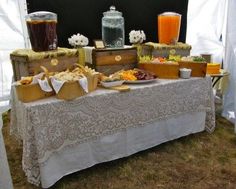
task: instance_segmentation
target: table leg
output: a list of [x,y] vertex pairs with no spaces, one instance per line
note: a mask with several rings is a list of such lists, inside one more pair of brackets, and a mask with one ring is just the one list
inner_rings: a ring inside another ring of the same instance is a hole
[[216,87],[215,86],[217,83],[221,78],[222,77],[212,77],[212,87]]

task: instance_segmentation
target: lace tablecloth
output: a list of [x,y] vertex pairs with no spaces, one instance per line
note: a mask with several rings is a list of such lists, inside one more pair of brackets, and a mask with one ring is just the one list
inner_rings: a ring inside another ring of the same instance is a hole
[[208,132],[212,132],[215,127],[215,114],[211,80],[209,76],[205,78],[193,78],[186,80],[159,80],[153,83],[136,85],[130,85],[132,91],[126,92],[121,92],[103,89],[99,89],[87,95],[72,101],[67,101],[59,100],[53,97],[30,103],[22,103],[17,100],[13,89],[12,100],[11,132],[23,140],[23,168],[26,173],[29,182],[36,184],[40,184],[40,165],[46,163],[48,159],[52,154],[71,146],[83,143],[120,131],[129,127],[142,127],[149,123],[190,112],[206,111],[206,123],[205,127]]

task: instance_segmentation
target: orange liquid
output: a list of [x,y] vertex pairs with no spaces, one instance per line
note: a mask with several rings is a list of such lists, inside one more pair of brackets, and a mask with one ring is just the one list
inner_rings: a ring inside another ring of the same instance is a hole
[[158,35],[159,43],[172,44],[178,42],[180,29],[181,21],[181,16],[179,15],[159,15],[157,19],[158,31]]

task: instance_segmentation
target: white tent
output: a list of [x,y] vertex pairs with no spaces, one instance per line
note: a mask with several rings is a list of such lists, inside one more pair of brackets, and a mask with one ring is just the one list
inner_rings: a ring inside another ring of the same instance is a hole
[[[26,41],[28,41],[24,36],[25,30],[23,22],[24,20],[24,16],[26,12],[26,2],[22,0],[0,0],[0,37],[0,96],[0,115],[6,111],[10,108],[9,103],[11,85],[13,72],[10,62],[9,55],[10,52],[17,48],[26,48]],[[1,130],[2,128],[2,119],[0,116],[0,177],[0,188],[11,189],[13,188],[9,170],[7,161],[5,148]]]
[[[11,87],[12,76],[13,74],[12,67],[10,63],[9,54],[15,49],[20,48],[24,48],[28,45],[28,41],[25,36],[26,32],[25,22],[24,17],[26,13],[26,4],[25,0],[0,0],[0,23],[1,27],[0,32],[0,84],[0,98],[3,97],[9,96]],[[6,101],[4,102],[0,102],[0,106],[6,105],[9,103]]]
[[228,10],[227,25],[226,43],[225,58],[225,69],[227,69],[230,73],[230,79],[229,88],[225,96],[224,97],[224,101],[223,116],[232,121],[235,123],[235,129],[236,127],[235,119],[236,107],[236,57],[236,34],[235,36],[236,28],[236,24],[234,19],[235,15],[236,5],[236,1],[234,0],[229,0]]
[[[224,62],[224,68],[230,72],[230,82],[228,90],[224,98],[224,104],[223,115],[234,122],[236,107],[234,103],[236,99],[235,89],[236,83],[236,35],[233,34],[236,30],[236,25],[234,21],[236,6],[236,1],[234,0],[189,0],[187,38],[187,42],[193,46],[192,53],[193,54],[209,53],[213,55],[213,61],[218,62]],[[26,4],[25,0],[0,0],[0,26],[1,24],[0,34],[0,107],[4,107],[4,111],[8,109],[8,103],[10,92],[13,73],[9,57],[9,53],[18,48],[24,48],[29,46],[25,24],[24,16],[26,13]],[[0,184],[0,188],[10,188],[9,179],[3,186],[0,179]],[[10,174],[7,171],[6,174]],[[0,152],[1,154],[5,153]],[[1,139],[0,143],[2,143]]]
[[234,21],[233,21],[235,14],[234,10],[236,10],[236,2],[233,0],[207,0],[209,1],[201,0],[196,1],[192,0],[189,0],[188,19],[187,25],[188,25],[187,33],[187,37],[186,41],[193,46],[192,53],[194,55],[198,55],[203,53],[207,53],[212,54],[214,62],[223,62],[223,68],[227,70],[230,73],[229,86],[224,96],[223,105],[223,111],[222,115],[231,121],[235,123],[235,115],[236,107],[234,103],[236,99],[235,87],[236,85],[236,67],[235,69],[236,61],[236,37],[235,33],[236,29],[236,25]]

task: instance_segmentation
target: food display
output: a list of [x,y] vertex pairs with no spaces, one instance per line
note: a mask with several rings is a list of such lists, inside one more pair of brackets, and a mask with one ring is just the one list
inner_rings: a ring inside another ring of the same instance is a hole
[[[200,66],[205,68],[202,68],[207,70],[203,72],[205,73],[210,74],[219,74],[220,72],[220,64],[218,63],[206,63],[205,57],[204,59],[202,56],[188,56],[186,57],[182,57],[179,62],[196,63],[198,63],[198,65],[195,66],[201,67]],[[199,64],[200,63],[202,64],[202,66]]]
[[[33,76],[22,77],[21,80],[20,80],[13,84],[15,86],[17,94],[19,100],[23,102],[31,102],[37,100],[54,95],[54,92],[49,82],[48,77],[50,75],[53,73],[45,72],[40,73],[40,74]],[[46,71],[46,68],[44,67],[41,68]]]
[[111,82],[118,81],[122,80],[121,76],[119,74],[115,73],[116,74],[111,74],[110,76],[106,76],[103,74],[101,74],[101,81],[104,82]]
[[200,56],[185,56],[187,57],[182,57],[181,60],[178,61],[180,69],[181,68],[187,68],[192,70],[191,75],[191,77],[205,77],[206,75],[207,63],[206,63],[204,58]]
[[23,77],[22,76],[20,80],[16,82],[16,85],[27,85],[34,84],[38,83],[39,80],[43,80],[47,79],[48,81],[49,77],[50,76],[54,75],[54,72],[48,72],[47,68],[46,68],[43,66],[41,66],[42,73],[41,71],[41,73],[34,76],[29,76]]
[[188,57],[183,57],[182,56],[181,61],[192,62],[206,62],[206,61],[203,57],[199,56],[186,56]]
[[34,76],[23,77],[18,81],[14,84],[16,88],[18,99],[23,102],[30,102],[47,97],[55,95],[59,98],[67,100],[70,100],[83,95],[92,91],[96,89],[99,77],[99,73],[92,69],[86,66],[87,67],[80,66],[75,68],[71,70],[68,69],[64,71],[60,72],[49,72],[46,67],[41,66],[41,70],[44,71]]
[[140,63],[138,64],[138,68],[153,72],[154,73],[159,77],[157,78],[170,79],[177,79],[179,76],[179,65],[177,61],[176,63],[176,59],[180,57],[178,56],[169,56],[169,58],[164,57],[160,56],[155,57],[151,56],[143,56],[141,59]]
[[22,77],[20,81],[19,80],[19,84],[24,85],[28,85],[32,83],[33,79],[33,77],[31,76],[27,76],[29,77]]
[[153,73],[148,71],[135,68],[136,69],[128,70],[122,70],[116,73],[119,74],[122,79],[126,81],[130,81],[145,80],[152,80],[157,78],[157,76]]
[[92,69],[86,66],[87,67],[85,67],[78,65],[79,66],[73,69],[74,70],[69,70],[69,69],[65,71],[57,73],[52,77],[51,76],[51,81],[53,88],[56,93],[56,97],[60,99],[69,100],[71,100],[84,95],[90,92],[95,90],[97,87],[99,75],[99,73]]

